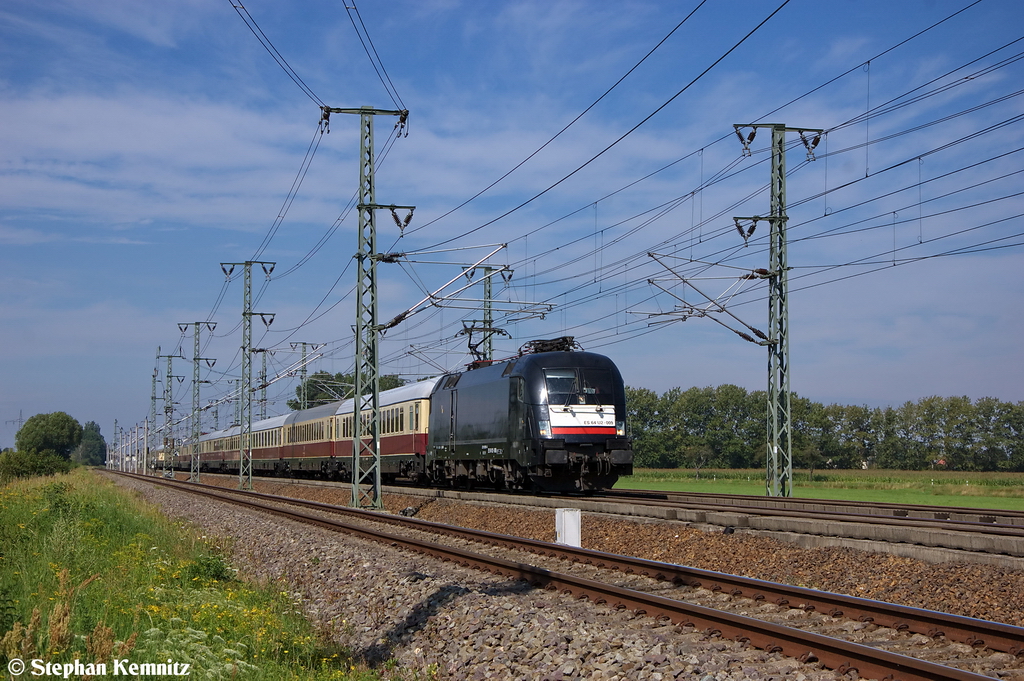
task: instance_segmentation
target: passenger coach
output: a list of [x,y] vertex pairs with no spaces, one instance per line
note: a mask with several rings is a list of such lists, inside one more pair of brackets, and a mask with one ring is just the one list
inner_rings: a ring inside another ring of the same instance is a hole
[[[354,402],[350,399],[294,412],[253,423],[251,437],[253,474],[350,480]],[[430,397],[436,378],[381,392],[381,469],[385,481],[399,477],[418,479],[424,469]],[[229,473],[239,471],[241,427],[233,426],[228,429],[209,433],[199,438],[200,471]],[[193,448],[186,444],[175,458],[175,468],[188,470]],[[363,414],[364,429],[369,414]]]

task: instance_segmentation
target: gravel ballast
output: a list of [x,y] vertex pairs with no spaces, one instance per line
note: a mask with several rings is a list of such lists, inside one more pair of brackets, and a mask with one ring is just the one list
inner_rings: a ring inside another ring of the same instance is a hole
[[[374,666],[392,658],[406,671],[448,679],[696,679],[704,681],[739,679],[794,679],[798,681],[822,681],[847,678],[819,667],[697,631],[530,587],[526,583],[463,568],[457,565],[300,523],[265,516],[227,504],[153,486],[142,481],[119,479],[117,483],[133,488],[172,517],[188,520],[207,534],[225,538],[240,578],[288,591],[310,619],[330,637]],[[388,505],[400,505],[406,501],[395,498]]]
[[[875,554],[844,547],[801,548],[794,544],[740,530],[727,534],[718,529],[697,528],[681,522],[617,519],[584,512],[582,523],[582,546],[586,548],[739,575],[1010,624],[1024,627],[1024,608],[1019,607],[1020,594],[1024,594],[1024,571],[974,563],[934,563],[886,554]],[[418,509],[415,518],[543,541],[555,542],[555,513],[550,509],[526,510],[519,506],[480,504],[402,495],[385,495],[385,508],[393,514],[410,507]],[[341,505],[348,504],[348,491],[343,488],[256,481],[256,491]],[[237,487],[237,479],[206,476],[203,483]]]

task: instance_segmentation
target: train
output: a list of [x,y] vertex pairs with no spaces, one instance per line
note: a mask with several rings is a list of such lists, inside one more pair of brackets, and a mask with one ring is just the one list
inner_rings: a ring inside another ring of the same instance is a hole
[[[502,360],[473,362],[466,369],[380,392],[380,475],[384,485],[400,481],[421,486],[494,489],[568,493],[591,493],[612,487],[620,476],[633,474],[633,450],[626,431],[626,400],[624,382],[614,362],[603,355],[582,351],[570,337],[526,343],[516,356]],[[354,400],[347,399],[254,422],[250,431],[252,474],[285,477],[304,477],[351,481]],[[241,430],[236,426],[202,435],[197,443],[183,445],[171,459],[173,468],[188,471],[198,449],[200,472],[238,473]]]

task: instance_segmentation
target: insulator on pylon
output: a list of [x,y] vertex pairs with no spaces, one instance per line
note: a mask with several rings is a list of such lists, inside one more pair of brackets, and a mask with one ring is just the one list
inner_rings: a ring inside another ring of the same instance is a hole
[[739,331],[735,331],[735,333],[745,340],[755,344],[758,342],[754,338],[743,332]]

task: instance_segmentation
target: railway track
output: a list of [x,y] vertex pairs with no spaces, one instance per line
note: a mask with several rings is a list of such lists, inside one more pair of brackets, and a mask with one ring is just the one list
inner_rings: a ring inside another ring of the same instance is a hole
[[[940,562],[950,560],[984,562],[1019,569],[1024,568],[1024,513],[936,507],[920,507],[896,504],[878,505],[877,512],[869,512],[868,505],[858,503],[794,498],[780,499],[734,495],[717,495],[636,490],[611,490],[595,496],[528,495],[483,491],[403,487],[384,488],[389,493],[477,502],[540,507],[573,507],[588,512],[651,518],[765,533],[789,540],[798,539],[805,548],[830,543]],[[349,484],[309,480],[268,478],[268,481],[347,488]]]
[[[708,630],[768,650],[778,650],[801,660],[816,660],[841,673],[855,669],[862,677],[904,679],[985,679],[969,669],[1013,671],[1024,648],[1024,629],[1006,625],[699,570],[662,563],[451,527],[419,520],[249,492],[216,490],[146,477],[146,481],[186,488],[193,492],[396,545],[529,582],[541,588],[555,589],[600,603]],[[508,559],[515,552],[529,552],[548,561],[548,568]],[[835,637],[870,628],[873,636],[864,643],[853,643]],[[921,657],[946,660],[945,666],[895,653],[886,648],[914,651]],[[460,544],[444,546],[435,541],[439,532]]]
[[[771,499],[756,497],[695,496],[691,494],[617,491],[605,492],[605,498],[626,500],[675,513],[675,519],[768,531],[801,533],[846,537],[854,539],[897,542],[948,549],[1024,557],[1024,515],[1010,511],[983,515],[978,514],[977,509],[952,511],[914,511],[917,517],[911,517],[912,506],[895,505],[872,512],[864,505],[839,502],[830,503],[806,499]],[[962,518],[978,519],[962,519],[951,517],[954,513]]]

